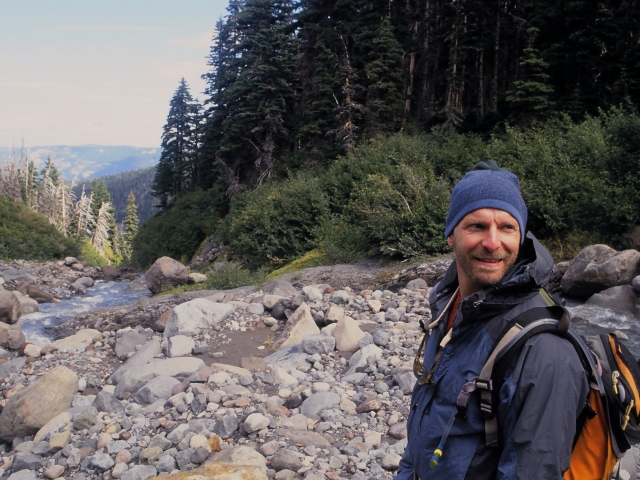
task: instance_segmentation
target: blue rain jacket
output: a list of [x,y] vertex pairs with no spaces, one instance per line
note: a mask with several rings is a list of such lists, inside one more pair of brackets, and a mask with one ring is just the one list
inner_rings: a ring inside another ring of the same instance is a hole
[[[501,442],[498,448],[486,446],[484,419],[481,414],[478,393],[472,394],[468,404],[467,419],[455,419],[438,466],[430,469],[429,462],[443,435],[447,422],[456,409],[456,401],[462,387],[468,380],[478,376],[499,334],[508,321],[528,309],[546,305],[538,293],[540,288],[547,284],[553,265],[550,255],[532,235],[528,233],[515,266],[499,285],[476,293],[461,300],[455,317],[451,340],[443,349],[434,370],[431,384],[415,384],[407,423],[408,443],[395,480],[470,479],[560,479],[569,466],[577,418],[585,404],[588,388],[586,375],[575,350],[567,340],[549,333],[534,336],[527,341],[517,359],[508,369],[499,393],[499,403],[495,406]],[[443,279],[431,292],[430,301],[433,319],[437,318],[457,287],[457,269],[454,261]],[[446,318],[432,333],[425,349],[424,366],[427,372],[432,369],[446,326]]]

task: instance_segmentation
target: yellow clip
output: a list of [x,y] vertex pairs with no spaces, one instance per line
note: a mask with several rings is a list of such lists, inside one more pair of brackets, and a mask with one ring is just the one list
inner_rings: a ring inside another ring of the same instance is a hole
[[625,430],[627,426],[630,419],[630,413],[634,405],[634,400],[632,399],[628,405],[625,411],[624,418],[624,420],[621,426],[622,429]]
[[611,375],[612,379],[612,387],[614,391],[614,392],[617,396],[619,394],[618,389],[618,378],[620,375],[621,374],[617,371],[613,371]]

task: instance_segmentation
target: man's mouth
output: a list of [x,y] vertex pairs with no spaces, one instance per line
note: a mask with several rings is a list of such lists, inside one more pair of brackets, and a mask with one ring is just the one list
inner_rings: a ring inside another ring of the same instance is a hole
[[505,259],[501,257],[498,258],[486,257],[474,257],[475,260],[481,263],[494,266],[497,265]]

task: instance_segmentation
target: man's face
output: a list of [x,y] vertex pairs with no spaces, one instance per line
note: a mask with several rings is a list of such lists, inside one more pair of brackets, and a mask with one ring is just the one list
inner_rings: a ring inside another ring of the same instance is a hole
[[465,216],[455,228],[447,240],[449,245],[454,248],[457,264],[459,282],[462,296],[466,297],[484,288],[497,285],[512,268],[518,255],[521,234],[518,223],[515,218],[505,211],[491,208],[484,208],[472,212]]

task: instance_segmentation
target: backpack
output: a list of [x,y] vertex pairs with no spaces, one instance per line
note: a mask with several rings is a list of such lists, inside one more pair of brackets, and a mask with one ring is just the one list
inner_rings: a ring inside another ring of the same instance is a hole
[[[485,420],[485,434],[487,446],[496,447],[500,445],[499,432],[494,407],[507,369],[520,354],[522,348],[530,337],[543,333],[552,333],[567,339],[577,352],[591,387],[585,405],[576,421],[576,429],[569,469],[563,475],[564,480],[605,480],[610,478],[617,462],[631,446],[640,443],[640,365],[625,345],[612,333],[584,338],[571,329],[568,312],[544,288],[539,291],[548,306],[530,309],[512,319],[499,335],[478,377],[470,380],[463,386],[458,397],[455,418],[465,418],[468,399],[475,392],[480,398],[480,407]],[[430,465],[436,468],[448,431],[434,453]],[[418,350],[414,364],[415,374],[422,373],[416,370],[425,340]]]

